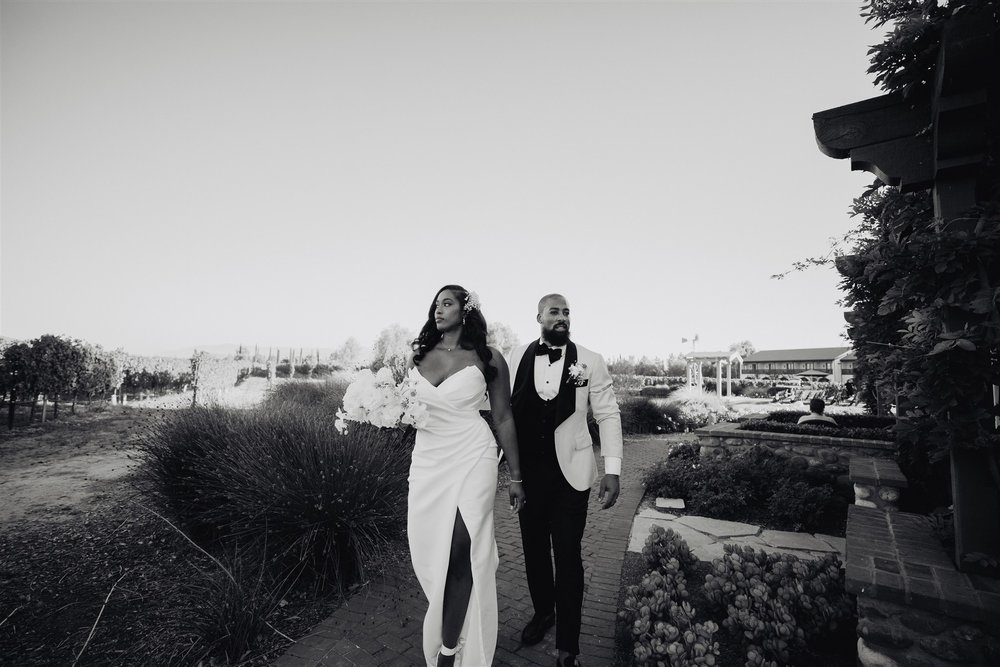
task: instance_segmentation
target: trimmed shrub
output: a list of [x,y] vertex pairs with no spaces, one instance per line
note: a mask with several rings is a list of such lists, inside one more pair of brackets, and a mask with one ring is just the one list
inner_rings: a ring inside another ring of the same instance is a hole
[[[895,440],[895,435],[893,431],[882,428],[846,427],[830,425],[819,425],[799,424],[778,421],[754,419],[747,419],[739,424],[738,429],[743,430],[804,435],[809,435],[887,441],[891,442]],[[839,420],[839,415],[834,417]]]
[[[648,434],[671,433],[682,429],[680,425],[681,417],[679,408],[674,406],[643,397],[620,397],[618,401],[623,433],[627,435],[634,434]],[[594,418],[592,412],[588,412],[587,422],[590,433],[595,444],[600,444],[599,428]]]
[[623,431],[628,434],[670,433],[677,431],[679,427],[680,412],[675,406],[665,405],[644,397],[632,397],[619,400]]
[[[896,419],[892,417],[861,414],[831,414],[837,421],[839,426],[846,428],[884,429],[892,427],[896,424]],[[779,410],[768,413],[767,421],[795,424],[799,418],[810,413],[800,410]]]
[[749,384],[742,388],[742,395],[749,398],[770,398],[777,392],[771,392],[770,389],[771,388]]
[[658,385],[654,386],[644,387],[638,392],[640,396],[652,398],[664,398],[669,396],[680,387],[674,386],[669,386]]
[[[734,378],[732,382],[732,396],[741,396],[745,394],[746,388],[750,385],[746,380],[739,380]],[[718,393],[718,384],[715,378],[705,378],[703,382],[703,389],[707,392],[714,393]],[[728,395],[729,383],[724,375],[723,377],[722,384],[723,391]]]
[[766,447],[755,447],[737,454],[726,453],[715,459],[700,459],[693,448],[678,447],[662,462],[648,472],[644,480],[648,493],[658,496],[684,498],[687,510],[692,513],[713,518],[762,524],[775,529],[814,531],[828,519],[836,506],[833,486],[826,482],[813,478],[793,467]]

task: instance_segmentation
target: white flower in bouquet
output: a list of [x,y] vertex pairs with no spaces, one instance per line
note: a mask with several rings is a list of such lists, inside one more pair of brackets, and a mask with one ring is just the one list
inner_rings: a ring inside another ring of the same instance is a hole
[[391,369],[386,366],[382,366],[374,377],[376,385],[381,386],[390,386],[395,387],[395,381]]
[[372,396],[376,390],[375,376],[370,369],[362,369],[348,387],[344,396],[342,409],[338,410],[336,426],[342,433],[346,430],[346,421],[362,422],[367,421],[367,406],[372,403]]
[[397,387],[390,369],[384,367],[376,374],[368,369],[361,370],[357,377],[347,388],[342,409],[338,410],[335,425],[339,432],[346,433],[348,421],[365,422],[381,428],[395,428],[405,424],[420,427],[426,420],[426,406],[417,401],[413,379],[407,378]]
[[417,383],[415,379],[408,375],[400,384],[398,388],[398,392],[402,405],[402,413],[400,420],[402,424],[413,426],[417,428],[421,428],[426,424],[427,418],[427,410],[426,405],[417,400]]

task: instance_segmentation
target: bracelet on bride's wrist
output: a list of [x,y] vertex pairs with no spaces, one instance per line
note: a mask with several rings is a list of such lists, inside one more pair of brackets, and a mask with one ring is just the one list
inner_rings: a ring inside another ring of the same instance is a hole
[[510,483],[523,483],[523,480],[517,479],[512,479],[511,478]]

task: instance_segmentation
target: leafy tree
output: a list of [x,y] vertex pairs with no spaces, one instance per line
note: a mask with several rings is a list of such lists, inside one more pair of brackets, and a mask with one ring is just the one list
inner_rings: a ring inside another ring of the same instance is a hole
[[81,369],[77,367],[78,357],[75,351],[73,342],[63,337],[47,334],[31,341],[32,354],[36,378],[36,389],[43,394],[43,403],[42,422],[46,419],[48,401],[51,396],[57,401],[60,394],[71,389]]
[[[0,360],[0,376],[2,380],[4,391],[9,394],[10,403],[9,407],[8,428],[13,428],[13,422],[15,411],[15,403],[18,398],[37,396],[32,347],[27,343],[23,342],[16,342],[6,347]],[[34,403],[32,403],[32,416],[34,411]]]
[[635,374],[645,376],[661,376],[665,374],[662,360],[658,358],[652,359],[644,355],[635,365]]
[[354,370],[360,368],[365,365],[366,351],[360,342],[354,337],[349,337],[340,348],[331,354],[331,365],[339,367],[348,370]]
[[401,381],[405,374],[407,364],[412,351],[411,344],[415,337],[411,331],[397,324],[393,324],[383,330],[378,336],[373,346],[373,360],[371,364],[371,369],[376,372],[384,367],[390,368],[397,382]]
[[728,349],[731,352],[737,352],[744,358],[757,351],[752,342],[748,340],[743,340],[743,341],[731,343]]
[[31,394],[36,384],[32,351],[30,344],[23,342],[16,342],[7,347],[0,358],[0,370],[5,391],[17,396],[26,396]]
[[[857,354],[855,373],[862,396],[871,410],[884,413],[892,403],[898,406],[899,461],[915,493],[907,495],[932,504],[947,504],[947,483],[934,480],[955,447],[995,450],[1000,446],[990,388],[1000,380],[1000,188],[978,193],[982,204],[951,220],[936,219],[930,191],[902,193],[877,181],[855,201],[851,212],[859,221],[857,227],[835,241],[828,255],[799,262],[792,269],[836,263],[845,293],[844,304],[850,307],[848,333]],[[863,15],[877,27],[893,24],[885,41],[871,49],[871,68],[877,84],[918,104],[931,93],[938,78],[936,68],[945,23],[959,11],[967,21],[1000,25],[1000,6],[986,0],[868,0]],[[1000,146],[984,142],[981,149],[987,153],[985,183],[1000,184]]]
[[488,325],[488,329],[487,344],[495,348],[505,355],[520,343],[519,338],[510,326],[500,322],[493,322]]
[[665,365],[666,374],[670,376],[682,376],[686,375],[687,367],[687,361],[681,353],[671,353],[667,359]]
[[636,375],[636,365],[635,358],[631,356],[627,358],[619,356],[619,357],[611,360],[607,363],[609,372],[613,374],[624,375]]

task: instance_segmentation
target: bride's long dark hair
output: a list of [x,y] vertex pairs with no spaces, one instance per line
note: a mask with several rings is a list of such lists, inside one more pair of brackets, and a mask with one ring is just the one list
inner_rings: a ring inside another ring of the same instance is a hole
[[464,349],[474,349],[484,364],[484,374],[487,382],[491,382],[499,372],[492,364],[492,355],[487,346],[487,323],[478,307],[464,311],[469,298],[469,291],[459,285],[446,285],[437,291],[428,311],[428,317],[418,336],[412,343],[414,354],[413,361],[416,366],[440,341],[444,335],[438,330],[434,320],[437,299],[444,290],[452,291],[459,300],[463,313],[463,325],[458,344]]

